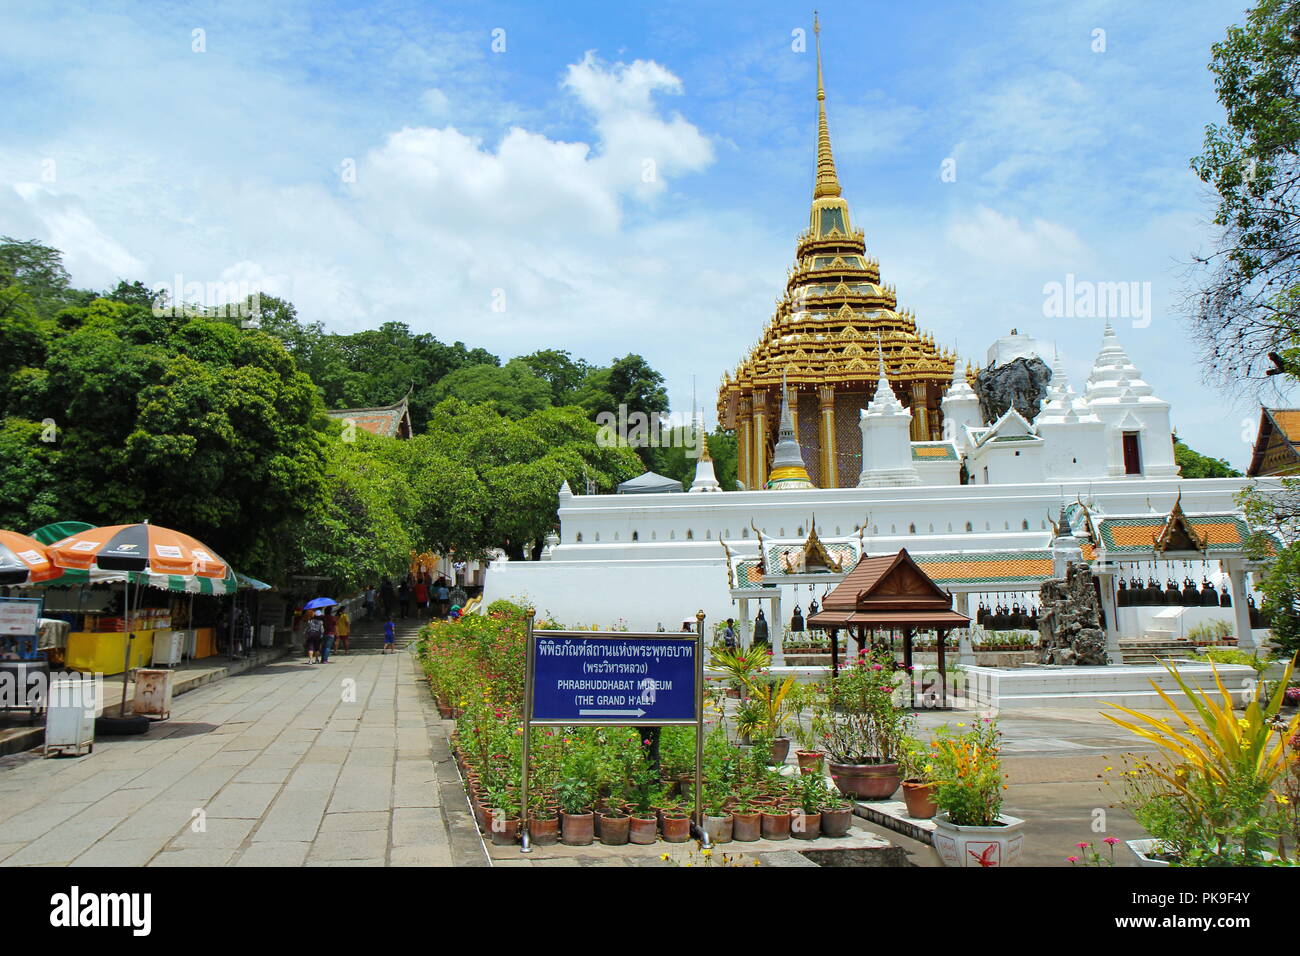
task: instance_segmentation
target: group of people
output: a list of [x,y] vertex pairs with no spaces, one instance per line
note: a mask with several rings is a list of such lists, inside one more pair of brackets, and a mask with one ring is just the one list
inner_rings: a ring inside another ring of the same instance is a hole
[[304,640],[307,663],[328,663],[336,642],[340,645],[344,653],[350,653],[350,636],[351,622],[345,606],[335,606],[320,610],[315,610],[307,620],[304,630]]
[[462,586],[451,584],[445,576],[435,578],[427,572],[407,575],[396,587],[387,578],[377,587],[373,585],[366,590],[364,602],[368,619],[381,612],[385,620],[395,617],[403,619],[413,616],[418,619],[426,616],[441,619],[458,617],[468,598]]

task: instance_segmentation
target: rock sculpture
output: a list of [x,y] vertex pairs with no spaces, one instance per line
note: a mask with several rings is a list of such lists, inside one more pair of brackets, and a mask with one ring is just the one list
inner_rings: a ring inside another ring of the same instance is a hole
[[1040,662],[1048,664],[1093,665],[1108,665],[1105,634],[1102,628],[1100,609],[1091,571],[1085,563],[1072,563],[1067,566],[1065,579],[1055,578],[1045,581],[1040,587]]
[[987,424],[997,421],[1012,406],[1028,421],[1032,421],[1040,411],[1041,404],[1047,394],[1047,386],[1051,379],[1051,370],[1043,360],[1036,357],[1020,357],[1001,365],[994,365],[980,371],[976,377],[975,390],[979,398],[981,414]]

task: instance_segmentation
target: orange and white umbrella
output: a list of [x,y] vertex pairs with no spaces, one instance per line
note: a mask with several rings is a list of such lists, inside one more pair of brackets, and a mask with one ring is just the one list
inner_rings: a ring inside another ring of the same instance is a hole
[[0,585],[19,586],[43,582],[57,577],[62,573],[49,557],[46,546],[33,538],[17,532],[0,530]]
[[146,523],[98,527],[75,534],[50,545],[47,550],[54,564],[66,569],[130,572],[146,572],[151,574],[225,578],[230,570],[226,562],[205,545],[188,534]]

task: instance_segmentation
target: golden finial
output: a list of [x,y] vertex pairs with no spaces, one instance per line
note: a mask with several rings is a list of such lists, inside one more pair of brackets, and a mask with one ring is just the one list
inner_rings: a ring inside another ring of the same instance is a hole
[[831,149],[830,139],[824,104],[825,95],[820,52],[820,35],[819,22],[815,10],[814,15],[814,28],[817,66],[818,134],[817,171],[814,193],[814,199],[826,197],[839,197],[841,193]]

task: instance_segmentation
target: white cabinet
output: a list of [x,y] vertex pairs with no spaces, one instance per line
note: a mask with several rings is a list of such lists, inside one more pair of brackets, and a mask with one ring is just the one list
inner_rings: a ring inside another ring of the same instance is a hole
[[70,752],[78,756],[93,750],[94,730],[98,688],[93,680],[69,680],[54,680],[50,686],[45,732],[44,755]]
[[180,664],[185,648],[187,635],[185,631],[159,631],[154,634],[152,665],[157,666],[161,665],[172,666]]

